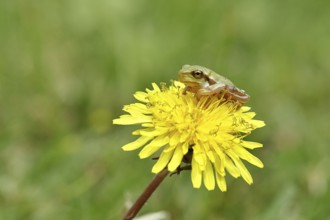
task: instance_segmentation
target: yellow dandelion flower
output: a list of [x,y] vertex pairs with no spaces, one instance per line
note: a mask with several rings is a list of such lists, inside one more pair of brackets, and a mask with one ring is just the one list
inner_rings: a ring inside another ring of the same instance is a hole
[[265,122],[253,119],[256,113],[249,111],[250,107],[244,106],[239,108],[235,103],[226,101],[220,98],[207,96],[196,99],[193,93],[189,93],[183,94],[184,84],[174,80],[172,85],[168,87],[161,85],[161,89],[156,83],[152,84],[153,89],[147,89],[146,92],[136,92],[134,96],[141,103],[136,103],[124,106],[123,110],[128,113],[113,121],[114,124],[128,125],[135,124],[141,124],[141,128],[132,133],[139,136],[136,140],[123,146],[123,151],[131,151],[143,147],[139,154],[140,159],[146,158],[161,150],[160,155],[152,170],[153,173],[158,173],[166,168],[171,172],[179,171],[181,163],[186,162],[191,163],[191,179],[194,188],[200,188],[202,181],[208,190],[214,190],[216,183],[221,191],[226,191],[227,187],[225,179],[226,172],[236,178],[241,176],[248,184],[252,184],[253,180],[251,175],[242,161],[242,159],[258,167],[262,168],[263,164],[258,158],[251,154],[248,150],[262,147],[262,144],[243,140],[253,130],[264,126]]

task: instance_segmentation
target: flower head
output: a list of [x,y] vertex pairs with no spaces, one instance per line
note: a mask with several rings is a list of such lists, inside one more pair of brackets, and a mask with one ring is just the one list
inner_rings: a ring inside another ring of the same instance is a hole
[[239,107],[236,103],[227,101],[221,98],[209,96],[205,96],[198,99],[191,93],[183,94],[184,84],[174,81],[172,85],[168,87],[162,84],[160,89],[154,82],[152,90],[147,89],[146,92],[136,92],[134,96],[141,103],[136,103],[124,106],[123,110],[128,113],[113,121],[114,124],[128,125],[133,124],[141,124],[141,128],[132,133],[139,136],[136,140],[123,146],[123,150],[130,151],[143,147],[139,154],[140,159],[149,157],[160,150],[160,155],[157,161],[153,167],[152,172],[157,173],[166,168],[171,172],[175,172],[183,162],[187,162],[191,164],[191,178],[193,187],[200,188],[202,181],[208,190],[214,190],[216,183],[222,192],[227,190],[225,178],[226,172],[236,178],[240,176],[250,185],[253,181],[252,177],[242,161],[242,159],[258,167],[262,168],[263,164],[258,158],[251,154],[248,150],[262,147],[262,144],[243,140],[252,130],[265,126],[263,121],[253,119],[256,113],[248,111],[251,109],[247,106]]

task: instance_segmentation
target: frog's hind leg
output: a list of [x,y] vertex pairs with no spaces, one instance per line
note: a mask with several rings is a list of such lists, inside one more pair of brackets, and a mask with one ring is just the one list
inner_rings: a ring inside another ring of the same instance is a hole
[[222,83],[217,83],[204,88],[198,90],[197,95],[198,98],[202,97],[200,96],[205,96],[218,95],[223,94],[223,96],[226,100],[230,100],[237,101],[242,105],[247,102],[250,98],[250,96],[243,91],[234,86],[227,85]]
[[250,97],[248,94],[246,94],[244,90],[241,90],[234,86],[227,86],[226,91],[229,94],[230,98],[230,99],[240,102],[242,104],[243,104],[249,101]]
[[198,97],[203,96],[209,96],[213,95],[218,94],[222,91],[226,90],[226,85],[221,83],[216,83],[218,84],[214,84],[198,90],[197,95]]

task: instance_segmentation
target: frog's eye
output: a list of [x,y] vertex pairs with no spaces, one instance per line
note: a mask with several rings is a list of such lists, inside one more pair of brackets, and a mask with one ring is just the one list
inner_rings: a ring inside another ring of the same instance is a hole
[[203,72],[200,70],[196,70],[192,71],[192,74],[195,79],[201,79],[203,76]]

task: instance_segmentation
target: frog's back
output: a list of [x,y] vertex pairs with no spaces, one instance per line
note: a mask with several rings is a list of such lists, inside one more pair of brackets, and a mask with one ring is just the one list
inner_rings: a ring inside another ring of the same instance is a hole
[[223,83],[227,85],[234,86],[235,86],[232,81],[225,77],[219,74],[214,72],[215,71],[209,70],[212,71],[214,76],[213,77],[215,81],[219,83]]
[[212,70],[205,67],[200,66],[209,77],[218,83],[223,83],[227,85],[234,86],[235,86],[232,81],[225,77],[219,74]]

